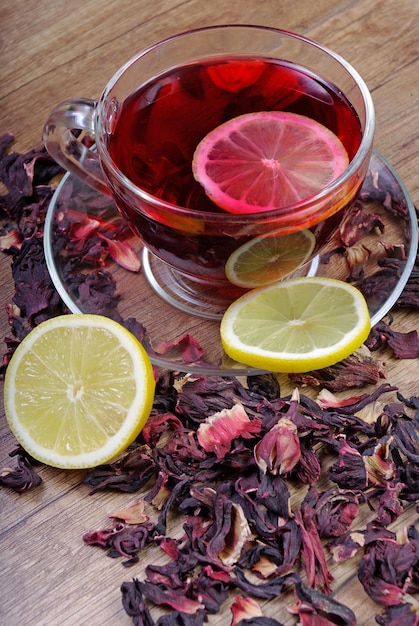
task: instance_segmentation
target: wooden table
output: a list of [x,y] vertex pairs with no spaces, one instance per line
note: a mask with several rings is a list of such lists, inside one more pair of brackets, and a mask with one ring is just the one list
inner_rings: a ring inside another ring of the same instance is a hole
[[[394,166],[404,180],[414,202],[419,203],[419,118],[418,95],[419,57],[419,5],[417,0],[285,0],[281,2],[274,0],[195,0],[148,2],[144,0],[69,0],[0,0],[1,56],[0,99],[1,103],[0,134],[10,130],[17,138],[13,149],[22,152],[40,144],[43,124],[53,104],[72,96],[97,97],[107,80],[119,66],[141,48],[175,32],[212,23],[261,23],[303,33],[326,44],[348,59],[363,75],[373,95],[377,115],[376,146]],[[2,573],[0,587],[0,622],[6,626],[26,625],[129,624],[131,620],[122,609],[119,587],[122,582],[140,574],[149,554],[132,570],[123,569],[120,560],[108,559],[99,551],[83,544],[81,537],[88,530],[109,525],[108,513],[136,499],[122,494],[102,493],[90,498],[81,483],[84,473],[62,471],[44,467],[40,471],[44,482],[41,487],[20,495],[5,488],[0,489]],[[372,625],[379,607],[368,599],[350,566],[335,569],[335,596],[355,611],[359,625]],[[388,382],[398,386],[405,396],[418,395],[419,360],[396,360],[384,353]],[[13,293],[9,256],[0,254],[0,338],[9,332],[5,305],[12,301]],[[2,408],[0,425],[1,439],[0,468],[11,464],[9,453],[16,443],[8,429]],[[413,312],[396,312],[394,325],[399,330],[408,331],[417,328],[418,316]],[[266,613],[281,616],[285,624],[295,624],[295,618],[288,616],[279,599]],[[230,612],[227,607],[222,614],[208,618],[210,624],[230,624]],[[417,515],[412,507],[398,524],[417,522]]]

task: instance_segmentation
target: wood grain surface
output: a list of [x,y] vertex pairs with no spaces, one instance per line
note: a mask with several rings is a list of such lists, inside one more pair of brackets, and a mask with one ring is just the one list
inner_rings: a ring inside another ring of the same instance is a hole
[[[375,146],[392,164],[403,179],[414,203],[419,203],[419,4],[417,0],[213,0],[159,0],[152,2],[135,0],[0,0],[0,135],[11,131],[15,136],[14,150],[22,152],[40,144],[44,121],[53,106],[69,97],[78,96],[97,98],[112,74],[137,51],[161,38],[189,28],[219,23],[255,23],[278,27],[302,33],[327,45],[348,59],[365,78],[375,102],[377,121]],[[6,626],[130,625],[131,620],[123,611],[119,588],[122,582],[141,575],[146,564],[157,559],[154,550],[146,550],[137,566],[126,570],[119,559],[109,559],[100,550],[84,545],[82,534],[108,525],[111,512],[135,501],[138,496],[105,492],[90,497],[82,484],[83,474],[43,467],[39,470],[43,480],[41,487],[20,495],[0,487],[0,534],[1,540],[0,623]],[[379,608],[368,598],[357,578],[353,562],[332,566],[334,596],[352,608],[360,626],[373,625]],[[386,363],[387,382],[398,386],[405,396],[419,395],[419,360],[395,360],[389,352],[379,355]],[[0,252],[0,340],[9,332],[5,306],[12,301],[14,290],[10,268],[10,256]],[[16,443],[7,426],[1,402],[0,431],[0,469],[11,464],[9,456]],[[265,612],[291,626],[297,620],[288,613],[283,598],[266,604]],[[395,312],[394,327],[402,332],[418,328],[418,312]],[[227,625],[231,622],[230,600],[221,613],[208,618],[208,624]],[[418,521],[413,505],[397,522],[394,528]]]

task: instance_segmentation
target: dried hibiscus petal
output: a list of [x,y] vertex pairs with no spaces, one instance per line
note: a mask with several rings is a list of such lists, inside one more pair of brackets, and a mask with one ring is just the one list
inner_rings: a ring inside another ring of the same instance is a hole
[[233,616],[231,626],[238,626],[239,622],[247,618],[257,617],[263,615],[262,610],[258,602],[252,598],[248,597],[236,596],[235,600],[231,606],[231,611]]
[[224,409],[230,408],[239,403],[243,405],[247,413],[250,415],[256,411],[260,413],[261,405],[264,401],[263,396],[256,394],[245,389],[241,382],[234,378],[228,378],[212,376],[208,377],[201,377],[190,381],[182,387],[182,392],[179,396],[176,408],[177,413],[184,417],[186,427],[195,424],[199,424],[211,415]]
[[232,617],[231,626],[282,626],[280,622],[272,618],[265,617],[259,604],[255,600],[250,597],[245,597],[237,596],[231,606]]
[[328,469],[329,478],[343,489],[347,489],[359,491],[363,491],[366,487],[368,483],[368,477],[363,456],[356,449],[343,439],[340,439],[335,442],[338,446],[339,459]]
[[138,553],[143,549],[145,545],[153,540],[154,523],[147,522],[133,526],[126,526],[122,523],[118,523],[114,527],[95,531],[91,531],[83,535],[83,540],[86,544],[98,546],[105,550],[108,550],[108,556],[112,558],[122,556],[128,559],[123,565],[130,566],[134,564],[138,561]]
[[84,483],[91,488],[91,494],[104,489],[113,489],[125,492],[132,492],[136,491],[146,484],[155,473],[156,468],[155,463],[148,451],[147,446],[139,446],[129,451],[121,460],[114,463],[96,467],[85,475]]
[[171,413],[165,413],[152,413],[149,417],[141,433],[141,438],[147,445],[154,445],[160,438],[163,433],[183,429],[183,425],[179,418]]
[[384,224],[379,214],[372,214],[365,211],[362,204],[359,203],[352,206],[350,211],[347,212],[341,223],[339,230],[339,236],[345,246],[351,246],[355,244],[363,237],[377,227],[382,232],[384,232]]
[[261,578],[268,578],[282,576],[291,572],[295,566],[300,555],[301,539],[302,534],[300,528],[295,519],[289,519],[286,523],[281,526],[272,536],[268,536],[263,540],[259,537],[254,541],[244,547],[239,563],[240,567],[245,567]]
[[388,481],[395,477],[396,471],[396,467],[391,457],[390,450],[392,439],[388,439],[377,443],[370,455],[364,455],[364,460],[368,478],[368,480],[371,484],[385,486],[387,485]]
[[342,562],[354,556],[362,549],[365,544],[365,534],[363,531],[355,530],[353,531],[349,531],[338,537],[328,544],[328,547],[332,555],[335,562]]
[[19,230],[14,226],[9,224],[5,224],[3,228],[0,229],[0,251],[7,252],[14,254],[21,248],[23,237]]
[[125,582],[121,584],[122,601],[123,607],[128,616],[133,617],[133,622],[134,626],[154,626],[155,622],[152,618],[142,593],[138,579],[134,578],[132,582]]
[[157,345],[152,346],[153,351],[158,354],[164,355],[173,359],[179,358],[183,363],[199,363],[200,359],[204,356],[204,351],[197,340],[188,333],[186,333],[172,341],[161,342]]
[[320,537],[338,537],[347,531],[357,516],[359,511],[359,503],[357,495],[353,491],[347,490],[340,490],[333,488],[319,494],[314,487],[311,487],[305,498],[305,503],[309,504],[313,509],[316,523]]
[[273,474],[288,474],[296,465],[299,461],[301,456],[300,443],[296,426],[290,419],[282,418],[258,441],[254,448],[254,454],[257,464],[264,473],[269,472]]
[[129,507],[124,509],[120,509],[112,513],[109,517],[121,520],[127,524],[136,525],[145,522],[149,521],[149,516],[144,513],[145,503],[143,499],[141,499]]
[[378,497],[378,506],[375,520],[384,526],[388,526],[392,522],[396,520],[399,515],[403,512],[403,508],[400,497],[400,493],[404,487],[403,483],[398,483],[394,484],[390,483],[386,485],[386,489]]
[[42,239],[31,239],[24,242],[12,262],[12,273],[15,283],[15,290],[14,303],[20,308],[22,315],[26,316],[31,327],[50,317],[55,315],[62,311],[62,304],[49,275],[44,258]]
[[387,531],[387,535],[379,535],[367,543],[364,555],[361,560],[358,572],[358,577],[368,595],[375,601],[384,606],[396,606],[403,602],[405,594],[410,592],[410,588],[414,577],[414,571],[419,569],[419,549],[418,532],[412,527],[413,538],[409,538],[409,533],[399,536]]
[[207,613],[214,614],[218,613],[222,604],[228,599],[228,590],[230,586],[230,576],[207,565],[202,568],[198,576],[195,576],[193,583],[194,593],[200,600],[204,606]]
[[171,611],[169,615],[165,615],[160,617],[156,622],[156,626],[203,626],[207,622],[207,618],[204,610],[202,609],[191,615],[190,615],[180,611]]
[[[247,540],[252,537],[252,533],[241,506],[233,502],[231,509],[229,525],[227,531],[224,535],[223,546],[217,555],[224,565],[229,566],[235,564],[240,556],[243,546]],[[208,551],[214,551],[214,545],[219,545],[220,537],[218,534],[210,540],[208,547]]]
[[381,626],[418,626],[419,622],[419,604],[413,600],[412,602],[404,602],[398,605],[387,607],[385,614],[383,616],[377,615],[375,618],[377,623]]
[[302,504],[299,510],[295,511],[295,519],[301,530],[301,559],[307,578],[310,587],[315,588],[316,586],[322,589],[326,593],[331,594],[331,589],[330,584],[333,580],[333,577],[327,566],[325,555],[320,538],[318,529],[315,523],[315,512],[306,499]]
[[69,285],[74,295],[74,299],[82,310],[87,306],[92,310],[99,314],[112,316],[121,297],[116,293],[116,286],[112,274],[103,269],[98,269],[86,274],[72,274]]
[[302,374],[291,374],[290,379],[295,383],[302,385],[319,386],[331,391],[340,391],[352,388],[363,387],[368,384],[376,384],[381,378],[385,378],[385,371],[383,365],[368,353],[364,351],[359,350],[335,365],[318,370]]
[[246,438],[252,437],[261,431],[261,421],[257,419],[250,420],[244,408],[241,404],[236,404],[230,409],[224,409],[206,418],[205,422],[201,423],[197,431],[197,436],[199,444],[203,447],[206,452],[212,452],[219,458],[223,458],[228,451],[230,450],[233,440],[240,436]]
[[123,268],[133,272],[138,272],[141,268],[141,261],[130,244],[125,241],[121,241],[117,239],[111,239],[99,233],[99,238],[106,242],[110,254],[114,261]]
[[345,255],[346,261],[350,269],[350,273],[347,280],[351,282],[360,278],[364,276],[364,272],[365,266],[372,252],[364,245],[360,244],[349,247],[345,251]]
[[372,351],[381,348],[390,347],[393,351],[395,357],[405,359],[407,358],[412,359],[419,357],[419,332],[415,330],[408,332],[398,332],[394,330],[387,324],[383,321],[379,321],[372,330],[366,344]]
[[33,468],[28,460],[24,455],[18,454],[17,457],[17,467],[11,468],[10,467],[4,468],[0,471],[0,485],[6,486],[18,492],[23,492],[38,486],[43,482],[39,475]]
[[208,562],[218,565],[232,566],[238,559],[243,546],[252,535],[248,521],[240,504],[232,501],[232,487],[230,483],[224,482],[215,489],[206,488],[199,491],[192,490],[191,494],[200,497],[202,502],[206,501],[211,513],[208,517],[211,521],[205,534],[205,552]]
[[297,581],[295,585],[295,592],[298,598],[297,602],[289,608],[290,613],[294,614],[298,614],[301,626],[331,626],[335,625],[342,626],[356,626],[356,618],[353,612],[349,608],[330,597],[316,590],[308,588],[302,581]]
[[185,583],[183,590],[179,588],[175,589],[162,584],[154,584],[146,581],[138,583],[142,593],[145,597],[157,605],[163,605],[180,612],[192,615],[196,614],[200,610],[204,609],[204,605],[199,601],[189,598],[188,595],[190,583]]
[[419,308],[419,256],[416,256],[415,264],[412,270],[406,285],[405,286],[397,301],[397,306],[402,307],[412,307]]
[[368,173],[364,181],[363,187],[358,197],[362,201],[368,202],[373,201],[379,201],[388,212],[397,218],[408,220],[408,208],[406,199],[401,189],[395,180],[388,168],[383,166],[378,170],[371,169]]
[[278,598],[286,586],[299,580],[299,574],[293,573],[282,576],[273,577],[266,581],[261,583],[257,583],[249,581],[241,567],[236,566],[234,570],[234,581],[237,587],[243,591],[257,598],[265,599],[269,600]]
[[310,442],[306,443],[304,441],[300,447],[301,456],[297,466],[296,467],[294,472],[302,484],[308,484],[310,485],[314,483],[320,478],[321,472],[321,466],[318,451],[314,448],[310,447]]

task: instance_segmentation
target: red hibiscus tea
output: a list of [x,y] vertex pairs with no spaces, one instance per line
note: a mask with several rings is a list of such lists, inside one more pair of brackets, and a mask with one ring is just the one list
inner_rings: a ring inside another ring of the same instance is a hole
[[[136,211],[131,204],[124,201],[124,195],[113,187],[113,194],[120,209],[150,251],[186,275],[208,280],[220,286],[226,281],[224,267],[228,256],[248,239],[279,228],[274,219],[260,230],[261,219],[258,215],[246,216],[230,224],[225,212],[213,203],[192,175],[192,159],[198,143],[211,131],[224,122],[242,114],[261,111],[289,111],[310,117],[327,127],[340,138],[351,160],[359,148],[362,136],[361,124],[353,107],[337,87],[304,68],[291,63],[278,60],[242,57],[193,63],[173,69],[154,78],[133,92],[122,104],[108,140],[108,150],[117,168],[136,185],[166,205],[162,211],[141,203]],[[289,231],[316,227],[317,250],[330,234],[339,219],[331,210],[330,218],[319,225],[319,218],[295,222],[288,216]],[[170,205],[184,207],[183,211],[170,211]],[[226,218],[226,224],[220,222],[222,213]],[[199,217],[205,211],[205,220]]]
[[[244,287],[237,277],[237,260],[256,246],[279,245],[279,254],[297,251],[294,266],[287,273],[305,263],[317,253],[355,197],[368,170],[374,132],[374,108],[369,90],[355,69],[336,53],[295,33],[269,27],[232,24],[205,27],[171,36],[142,50],[117,71],[108,82],[98,102],[80,98],[61,103],[51,113],[44,128],[44,142],[52,157],[96,190],[111,196],[145,245],[144,270],[151,286],[168,301],[190,313],[190,303],[197,299],[198,307],[211,301],[220,313],[235,296],[234,286]],[[232,169],[217,166],[217,181],[207,176],[212,155],[202,150],[209,138],[222,137],[228,123],[228,132],[250,116],[260,130],[261,120],[281,120],[280,126],[252,142],[250,157],[262,147],[262,157],[255,163],[269,179],[269,167],[275,172],[275,196],[269,191],[273,181],[260,183],[257,194],[247,182],[235,186],[239,195],[234,206],[220,196],[223,178],[234,179]],[[303,149],[300,140],[277,141],[284,128],[308,127],[310,149]],[[90,133],[93,128],[97,151],[89,150],[73,132],[75,128]],[[298,145],[297,166],[285,167],[281,151]],[[273,144],[273,136],[279,149],[278,156],[265,152],[266,144]],[[248,203],[242,203],[242,189],[251,188],[253,195]],[[297,169],[301,182],[290,184]],[[319,170],[333,174],[318,177]],[[288,187],[290,194],[282,195],[282,188]],[[210,194],[224,209],[211,202]],[[306,157],[317,152],[323,156]]]

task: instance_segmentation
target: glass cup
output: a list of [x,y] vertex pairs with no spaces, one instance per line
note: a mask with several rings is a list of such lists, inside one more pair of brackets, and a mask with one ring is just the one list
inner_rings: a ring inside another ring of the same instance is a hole
[[[245,286],[234,283],[226,276],[226,264],[236,250],[254,238],[283,237],[287,247],[292,245],[294,233],[310,231],[310,248],[298,263],[305,266],[322,251],[356,198],[367,171],[372,149],[375,119],[373,103],[367,86],[354,68],[336,53],[300,35],[267,27],[239,25],[225,25],[192,30],[166,39],[142,51],[125,64],[109,81],[98,101],[75,99],[62,103],[52,111],[44,129],[44,142],[49,153],[66,169],[99,192],[109,195],[144,245],[143,268],[153,289],[167,301],[184,311],[211,318],[219,317],[231,301],[243,293]],[[342,174],[314,195],[293,205],[245,214],[228,213],[214,205],[192,175],[193,152],[201,139],[222,122],[242,114],[273,109],[284,109],[314,117],[348,142],[349,164]],[[94,148],[86,138],[86,134],[94,140]]]

